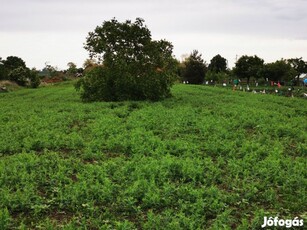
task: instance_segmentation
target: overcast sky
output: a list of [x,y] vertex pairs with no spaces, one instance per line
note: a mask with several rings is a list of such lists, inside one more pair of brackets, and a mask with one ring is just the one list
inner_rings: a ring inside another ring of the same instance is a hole
[[228,60],[230,68],[232,67],[237,58],[243,55],[256,55],[262,58],[267,62],[271,62],[284,58],[302,57],[307,61],[307,0],[157,0],[153,1],[145,0],[0,0],[0,56],[4,59],[8,56],[17,56],[22,58],[29,67],[43,68],[46,62],[61,69],[67,69],[67,62],[74,62],[81,68],[84,60],[88,58],[88,52],[82,47],[89,31],[93,31],[97,25],[101,25],[103,21],[112,19],[114,17],[120,21],[140,17],[144,19],[146,24],[151,31],[154,39],[166,39],[174,44],[174,55],[180,60],[182,55],[191,53],[195,48],[201,53],[208,64],[214,55],[220,54]]

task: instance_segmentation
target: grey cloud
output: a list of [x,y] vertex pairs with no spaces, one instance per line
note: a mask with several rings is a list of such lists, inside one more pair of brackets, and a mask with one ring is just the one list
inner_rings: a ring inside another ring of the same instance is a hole
[[[104,21],[115,17],[121,21],[127,19],[133,20],[137,17],[142,17],[156,39],[166,38],[173,38],[177,42],[176,47],[181,47],[179,51],[193,47],[197,49],[196,42],[199,46],[209,42],[200,40],[210,35],[210,43],[214,44],[213,34],[227,43],[227,38],[239,36],[244,37],[261,38],[263,42],[265,38],[291,40],[295,39],[306,40],[307,28],[307,0],[301,0],[176,0],[89,0],[1,0],[0,13],[0,32],[14,37],[15,34],[29,36],[41,33],[53,36],[60,35],[66,46],[72,45],[71,39],[80,43],[80,48],[83,52],[81,41],[85,41],[88,32],[93,30]],[[246,40],[242,40],[236,47],[241,47],[243,42],[250,43]],[[234,40],[228,47],[232,49]],[[219,40],[219,46],[224,42]],[[1,52],[5,49],[3,45]],[[0,35],[0,44],[2,41]]]
[[133,19],[137,17],[143,17],[148,25],[150,24],[154,30],[163,32],[180,33],[184,31],[188,33],[193,32],[201,32],[253,34],[270,34],[278,36],[284,32],[285,26],[291,34],[301,34],[300,30],[305,30],[297,23],[307,23],[306,8],[307,2],[299,0],[225,0],[217,1],[211,0],[203,1],[199,0],[193,1],[180,0],[175,1],[169,0],[165,1],[147,1],[135,0],[131,1],[117,0],[98,1],[98,0],[83,1],[79,0],[58,0],[48,1],[30,0],[26,1],[16,0],[10,0],[0,10],[0,29],[3,31],[17,31],[15,30],[31,31],[48,30],[52,32],[63,31],[77,32],[92,29],[103,21],[115,17],[121,20],[126,19]]

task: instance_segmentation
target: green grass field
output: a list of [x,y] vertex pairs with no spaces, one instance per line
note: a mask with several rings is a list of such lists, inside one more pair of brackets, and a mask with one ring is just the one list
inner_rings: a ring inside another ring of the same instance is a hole
[[37,89],[25,89],[13,92],[0,94],[0,229],[188,229],[260,229],[264,216],[278,216],[285,219],[301,218],[306,220],[307,188],[307,100],[303,99],[246,93],[206,86],[176,85],[172,89],[173,97],[161,102],[82,103],[71,82]]

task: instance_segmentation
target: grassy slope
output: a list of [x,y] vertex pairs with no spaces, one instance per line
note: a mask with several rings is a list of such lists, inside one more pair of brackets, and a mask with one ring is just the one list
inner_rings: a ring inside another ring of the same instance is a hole
[[307,179],[306,175],[307,127],[307,100],[266,95],[257,95],[204,86],[176,85],[173,89],[174,97],[161,102],[82,103],[71,84],[33,89],[27,89],[0,95],[0,229],[19,227],[41,228],[64,227],[71,230],[80,227],[111,229],[231,229],[258,229],[263,222],[263,216],[278,216],[286,218],[306,217],[306,200]]

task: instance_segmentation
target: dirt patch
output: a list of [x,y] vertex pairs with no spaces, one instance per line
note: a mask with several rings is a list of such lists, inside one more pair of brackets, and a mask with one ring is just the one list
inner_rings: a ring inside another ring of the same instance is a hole
[[70,221],[72,219],[73,215],[74,214],[64,211],[53,210],[50,214],[49,217],[52,220],[56,221],[58,223],[66,223]]

